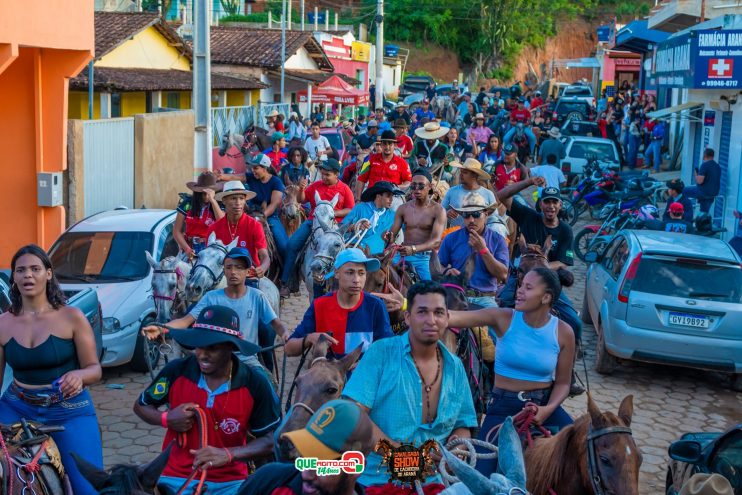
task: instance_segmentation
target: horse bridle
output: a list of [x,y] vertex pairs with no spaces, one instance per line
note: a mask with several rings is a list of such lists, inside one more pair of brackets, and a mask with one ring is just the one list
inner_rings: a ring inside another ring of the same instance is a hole
[[[192,277],[199,268],[206,270],[209,275],[212,279],[212,285],[210,286],[210,290],[216,287],[224,276],[224,272],[223,267],[218,276],[209,267],[204,264],[197,264],[193,268],[191,272],[190,277]],[[216,248],[222,251],[225,255],[229,253],[226,247],[220,244],[212,244],[208,246],[203,250],[211,248]]]
[[[313,259],[319,259],[322,265],[322,275],[325,275],[329,269],[333,266],[335,259],[334,257],[316,253],[313,257]],[[313,249],[317,250],[317,241],[314,234],[319,230],[321,230],[327,234],[332,234],[338,236],[341,242],[345,246],[344,238],[338,231],[334,230],[324,231],[323,227],[316,227],[312,232],[311,238],[311,242]]]
[[594,443],[596,439],[606,435],[617,434],[627,434],[632,436],[632,431],[630,427],[626,427],[618,426],[608,427],[593,431],[590,425],[587,436],[588,458],[588,471],[595,495],[605,495],[606,491],[603,479],[601,475]]
[[155,300],[159,300],[174,301],[178,296],[177,283],[183,276],[183,274],[177,266],[175,269],[154,269],[153,274],[176,274],[176,288],[174,293],[172,296],[160,294],[154,291],[152,296]]

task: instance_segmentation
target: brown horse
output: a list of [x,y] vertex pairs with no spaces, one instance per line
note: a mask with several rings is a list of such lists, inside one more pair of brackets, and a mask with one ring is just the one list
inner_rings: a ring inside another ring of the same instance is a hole
[[[405,268],[403,274],[401,266],[395,266],[392,261],[396,253],[395,249],[391,247],[387,249],[380,255],[374,256],[380,261],[381,265],[380,269],[375,272],[371,272],[367,274],[364,289],[365,292],[390,293],[390,285],[401,292],[406,297],[408,288],[414,284],[413,275]],[[390,321],[393,332],[397,334],[404,332],[406,328],[403,311],[400,310],[389,313]],[[370,256],[367,248],[364,248],[366,256]]]
[[[518,242],[521,254],[520,261],[517,271],[517,288],[521,285],[524,275],[533,269],[538,267],[549,268],[549,264],[547,255],[552,247],[552,239],[551,235],[547,236],[543,246],[539,246],[536,244],[527,244],[522,233],[518,238]],[[559,278],[562,287],[571,287],[574,282],[574,275],[568,270],[561,268],[555,271]]]
[[295,393],[293,399],[289,397],[291,406],[274,436],[276,440],[275,447],[276,458],[284,460],[292,460],[297,457],[298,453],[291,442],[280,437],[282,433],[298,430],[306,426],[310,418],[322,405],[331,400],[339,398],[346,383],[348,372],[353,368],[360,357],[363,347],[359,346],[339,360],[334,360],[326,358],[329,347],[329,341],[322,337],[308,355],[309,367],[298,376],[295,381]]
[[71,495],[72,491],[62,465],[60,452],[50,434],[62,430],[63,427],[42,425],[21,420],[21,423],[10,425],[0,425],[0,434],[2,438],[4,447],[0,452],[0,493],[11,495],[21,495],[51,493],[57,495]]
[[553,437],[536,439],[531,447],[526,450],[525,455],[529,491],[534,495],[547,495],[551,493],[577,495],[638,495],[639,470],[642,460],[642,455],[633,438],[630,427],[633,413],[633,396],[629,395],[622,400],[617,415],[611,412],[602,413],[588,394],[588,413],[577,419],[575,423],[565,428]]
[[286,187],[282,202],[280,219],[289,238],[306,218],[306,212],[298,200],[299,194],[299,187],[291,182],[287,177],[289,183]]
[[[277,285],[282,271],[283,261],[280,255],[271,230],[269,225],[263,212],[266,206],[264,202],[261,209],[255,208],[249,208],[249,204],[246,207],[247,214],[253,217],[262,225],[267,244],[267,248],[271,261],[269,269],[266,277]],[[260,264],[259,260],[252,260],[256,265]]]

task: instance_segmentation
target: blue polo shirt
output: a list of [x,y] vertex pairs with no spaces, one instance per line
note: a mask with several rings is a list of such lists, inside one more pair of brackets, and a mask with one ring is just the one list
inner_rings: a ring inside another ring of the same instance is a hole
[[352,351],[359,345],[363,345],[364,352],[374,341],[393,336],[388,313],[385,305],[381,299],[363,291],[359,302],[354,308],[348,309],[342,308],[338,302],[336,291],[314,300],[306,312],[302,321],[293,333],[290,338],[301,338],[316,332],[326,333],[331,332],[333,336],[339,343],[330,347],[337,357]]
[[[255,192],[256,196],[248,201],[251,205],[258,208],[262,211],[261,205],[265,202],[266,206],[270,204],[273,191],[280,191],[283,195],[285,191],[285,187],[281,179],[274,175],[270,178],[268,182],[264,183],[258,179],[253,175],[248,173],[246,176],[246,184],[249,190]],[[272,217],[278,217],[280,209],[280,207],[273,212]]]
[[[473,248],[468,244],[469,234],[467,228],[462,228],[447,235],[440,246],[439,257],[442,267],[449,265],[463,273],[469,257],[474,253],[475,259],[475,267],[471,278],[468,283],[469,287],[485,292],[493,292],[497,290],[498,286],[497,278],[489,273],[480,254],[474,252]],[[509,262],[509,253],[506,241],[500,234],[486,228],[483,235],[487,247],[496,260],[508,266]]]

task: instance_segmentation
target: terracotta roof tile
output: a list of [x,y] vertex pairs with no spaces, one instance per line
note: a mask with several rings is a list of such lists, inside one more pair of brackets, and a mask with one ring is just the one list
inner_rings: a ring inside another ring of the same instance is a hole
[[[96,68],[94,72],[94,88],[98,91],[114,92],[125,91],[190,91],[192,87],[192,73],[188,71],[176,70],[143,69],[129,68]],[[212,73],[211,78],[211,90],[225,90],[236,89],[243,90],[260,89],[268,87],[256,79],[244,76],[228,75]],[[70,90],[88,91],[88,69],[86,68],[77,77],[70,79]]]
[[146,12],[110,12],[96,11],[95,16],[95,57],[98,59],[130,39],[135,35],[151,26],[155,27],[176,49],[183,51],[190,60],[191,58],[191,51],[189,46],[185,44],[173,28],[162,22],[158,14]]

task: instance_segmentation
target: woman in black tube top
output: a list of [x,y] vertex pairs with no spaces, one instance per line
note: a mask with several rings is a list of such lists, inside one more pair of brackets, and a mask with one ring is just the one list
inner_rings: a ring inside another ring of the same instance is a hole
[[2,383],[6,362],[13,371],[14,380],[0,399],[0,423],[13,424],[21,418],[46,424],[64,426],[66,430],[51,434],[60,451],[64,467],[76,495],[92,495],[98,492],[81,476],[71,457],[71,452],[102,468],[102,446],[95,409],[86,387],[100,380],[101,372],[93,331],[88,321],[80,310],[65,305],[65,298],[54,275],[50,260],[45,252],[37,245],[26,245],[15,254],[11,262],[12,274],[10,296],[12,305],[8,312],[0,315],[0,383]]

